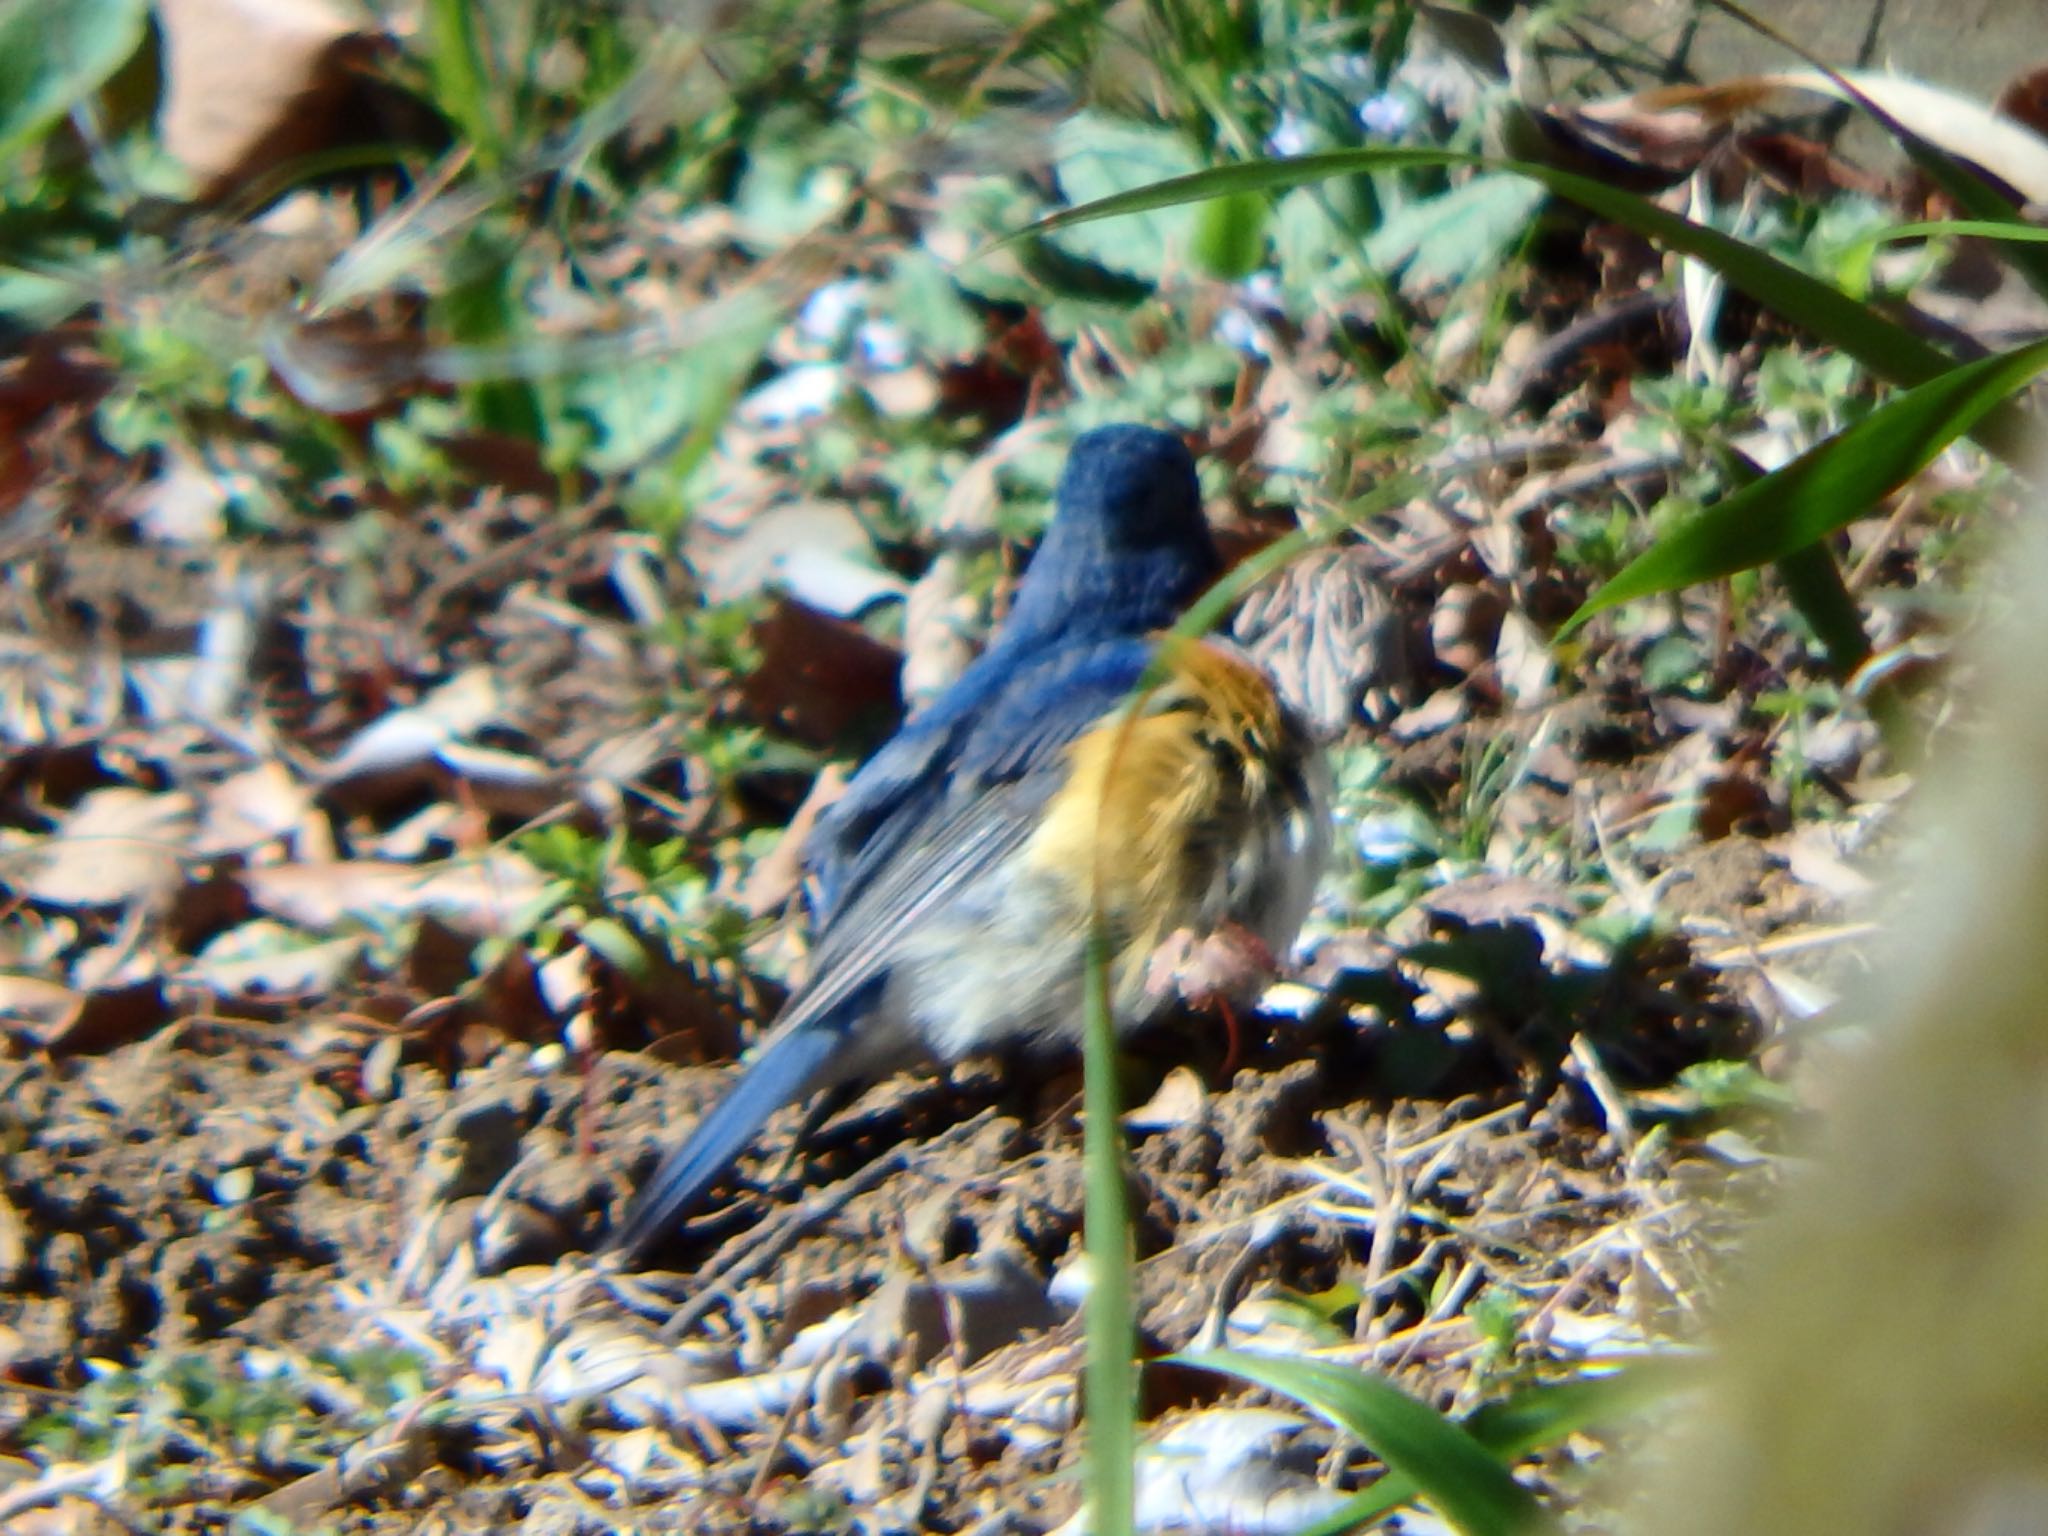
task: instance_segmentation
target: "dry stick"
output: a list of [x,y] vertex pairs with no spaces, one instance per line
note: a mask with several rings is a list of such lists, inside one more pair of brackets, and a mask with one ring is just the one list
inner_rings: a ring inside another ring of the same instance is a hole
[[[945,1284],[925,1248],[912,1243],[900,1215],[895,1223],[897,1248],[929,1286],[936,1301],[945,1330],[947,1351],[953,1368],[950,1395],[952,1411],[947,1420],[938,1424],[926,1448],[929,1473],[920,1472],[919,1482],[923,1489],[919,1508],[935,1483],[940,1469],[936,1451],[942,1447],[947,1430],[953,1424],[968,1424],[966,1385],[970,1362],[966,1349],[964,1305],[957,1292]],[[906,1438],[912,1433],[907,1404],[903,1428]],[[962,1450],[967,1453],[966,1437],[964,1431]]]
[[747,1507],[757,1509],[777,1456],[787,1441],[798,1415],[808,1403],[814,1401],[818,1383],[827,1366],[840,1362],[847,1355],[848,1341],[843,1337],[830,1348],[820,1353],[807,1375],[803,1387],[791,1394],[791,1399],[777,1423],[768,1445],[762,1450],[744,1498]]
[[1845,586],[1852,595],[1861,593],[1875,577],[1879,564],[1897,543],[1907,522],[1919,508],[1920,498],[1909,488],[1899,495],[1895,506],[1874,540],[1866,549],[1855,567],[1846,577]]
[[1228,1320],[1243,1284],[1260,1258],[1291,1228],[1292,1223],[1282,1220],[1269,1231],[1255,1231],[1249,1235],[1241,1251],[1233,1257],[1215,1286],[1214,1296],[1197,1336],[1188,1347],[1197,1350],[1221,1349],[1228,1346]]
[[1595,1100],[1607,1123],[1607,1133],[1625,1161],[1633,1158],[1638,1144],[1626,1103],[1605,1068],[1592,1044],[1584,1033],[1575,1033],[1569,1047],[1572,1064]]

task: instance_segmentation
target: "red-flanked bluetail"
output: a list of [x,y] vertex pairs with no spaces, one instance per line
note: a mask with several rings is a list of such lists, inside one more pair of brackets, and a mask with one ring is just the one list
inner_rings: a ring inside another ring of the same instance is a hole
[[[1083,970],[1090,922],[1099,915],[1111,942],[1110,995],[1118,1029],[1130,1029],[1182,1000],[1187,958],[1213,946],[1245,963],[1192,967],[1237,978],[1202,991],[1244,990],[1290,948],[1308,911],[1329,843],[1326,771],[1309,731],[1244,655],[1218,640],[1161,640],[1221,571],[1189,453],[1173,435],[1120,424],[1079,436],[1060,481],[1053,521],[991,646],[943,696],[909,722],[867,762],[820,823],[807,851],[819,893],[819,935],[808,974],[719,1102],[645,1184],[610,1246],[639,1257],[702,1200],[778,1109],[845,1081],[1014,1045],[1073,1046],[1083,1029]],[[1139,691],[1155,653],[1164,662],[1158,687]]]

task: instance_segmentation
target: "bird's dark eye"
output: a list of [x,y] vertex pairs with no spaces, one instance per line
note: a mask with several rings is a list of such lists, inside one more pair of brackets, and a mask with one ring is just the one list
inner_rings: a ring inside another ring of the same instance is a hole
[[1266,756],[1258,731],[1249,729],[1234,731],[1206,728],[1199,732],[1198,739],[1203,748],[1210,756],[1214,765],[1227,780],[1236,780],[1246,773],[1248,764],[1262,763]]

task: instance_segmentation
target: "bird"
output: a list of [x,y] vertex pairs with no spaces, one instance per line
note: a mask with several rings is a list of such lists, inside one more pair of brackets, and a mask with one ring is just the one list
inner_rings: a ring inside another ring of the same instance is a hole
[[1223,567],[1202,506],[1195,462],[1179,436],[1150,426],[1113,423],[1077,435],[1056,488],[1053,517],[990,644],[953,684],[874,752],[818,821],[806,846],[816,937],[807,974],[743,1062],[736,1082],[642,1185],[604,1248],[640,1262],[695,1210],[778,1110],[841,1085],[987,1051],[1071,1048],[1084,1030],[1084,971],[1093,921],[1105,924],[1112,1018],[1120,1035],[1178,1006],[1246,991],[1290,949],[1309,911],[1330,843],[1328,770],[1315,734],[1249,658],[1223,640],[1171,632]]

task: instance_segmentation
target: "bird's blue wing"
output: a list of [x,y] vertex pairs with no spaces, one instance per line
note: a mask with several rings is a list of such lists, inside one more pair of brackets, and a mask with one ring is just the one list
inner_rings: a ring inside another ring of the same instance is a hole
[[910,722],[859,770],[839,800],[821,817],[805,853],[818,888],[814,917],[823,927],[868,879],[946,808],[943,803],[984,786],[1015,780],[1056,752],[1130,693],[1151,657],[1150,641],[1119,640],[1062,648],[1023,666],[994,649],[971,667],[934,707]]
[[811,961],[812,982],[789,1000],[781,1027],[801,1027],[804,1018],[822,1016],[887,970],[901,938],[934,908],[1016,851],[1035,829],[1044,805],[1061,784],[1065,747],[1127,699],[1152,657],[1151,642],[1131,639],[1060,651],[1020,672],[971,719],[958,724],[938,767],[909,789],[874,826],[858,855],[843,868],[830,918]]
[[856,866],[872,863],[878,835],[886,828],[912,826],[928,812],[946,784],[959,742],[988,703],[1006,684],[1005,670],[994,648],[972,664],[938,700],[909,721],[862,765],[842,794],[819,818],[804,851],[816,887],[812,916],[821,927],[830,919]]
[[1019,670],[1012,662],[986,676],[1000,687],[979,686],[972,668],[934,711],[918,718],[863,767],[822,821],[810,849],[813,871],[826,888],[818,914],[821,924],[858,893],[907,846],[983,791],[1023,778],[1035,768],[1056,761],[1063,747],[1128,696],[1152,656],[1149,641],[1125,640],[1059,650]]
[[1095,723],[1130,700],[1157,648],[1151,639],[1136,638],[1100,642],[1059,652],[1026,671],[977,715],[960,744],[955,773],[971,786],[1012,781],[1059,760],[1066,747]]

